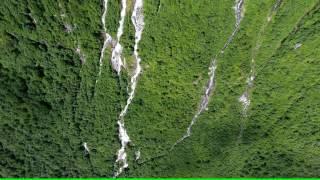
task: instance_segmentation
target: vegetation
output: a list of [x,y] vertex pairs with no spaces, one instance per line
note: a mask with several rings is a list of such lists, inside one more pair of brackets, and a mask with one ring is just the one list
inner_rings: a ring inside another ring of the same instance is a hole
[[[128,149],[129,167],[121,176],[126,177],[288,177],[318,177],[320,166],[320,93],[320,49],[320,3],[316,0],[301,1],[297,0],[281,1],[269,23],[267,19],[276,1],[272,0],[259,1],[245,0],[244,15],[240,28],[230,45],[219,57],[215,81],[216,85],[210,100],[208,110],[203,113],[193,127],[191,136],[170,151],[170,147],[184,134],[198,106],[208,80],[208,68],[214,56],[220,51],[235,27],[234,0],[144,0],[145,27],[139,47],[143,70],[139,80],[134,99],[125,118],[126,127],[132,141]],[[130,75],[135,65],[133,56],[134,28],[131,22],[133,1],[129,0],[124,32],[121,43],[124,47],[123,55],[127,64],[120,77],[112,70],[109,62],[111,47],[107,48],[101,76],[98,76],[100,52],[103,42],[101,18],[102,12],[102,2],[98,0],[87,1],[77,0],[38,1],[26,0],[9,1],[5,0],[0,5],[0,157],[0,177],[109,177],[113,175],[117,149],[121,146],[118,139],[117,118],[126,101]],[[120,0],[109,0],[106,20],[108,33],[116,37],[121,5]],[[242,106],[238,99],[247,87],[246,80],[250,74],[253,55],[256,63],[256,77],[250,93],[251,103],[246,116],[242,113]],[[134,153],[139,150],[142,157],[136,161]],[[88,144],[89,152],[85,150],[84,143]],[[81,49],[82,56],[77,52],[77,48]]]

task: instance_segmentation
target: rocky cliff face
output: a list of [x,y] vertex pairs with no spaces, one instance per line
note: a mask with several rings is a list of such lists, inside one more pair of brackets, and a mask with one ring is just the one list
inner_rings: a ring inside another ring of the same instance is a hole
[[1,2],[0,10],[0,177],[7,177],[215,177],[320,177],[320,119],[319,115],[320,109],[320,49],[320,5],[317,0],[297,1],[268,0],[264,1],[238,0],[99,0],[85,1],[79,0],[35,1],[18,0]]

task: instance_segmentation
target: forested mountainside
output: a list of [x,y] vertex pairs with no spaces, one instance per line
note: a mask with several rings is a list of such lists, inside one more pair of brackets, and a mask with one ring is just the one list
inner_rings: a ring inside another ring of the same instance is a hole
[[119,0],[2,0],[0,7],[0,177],[320,177],[320,0]]

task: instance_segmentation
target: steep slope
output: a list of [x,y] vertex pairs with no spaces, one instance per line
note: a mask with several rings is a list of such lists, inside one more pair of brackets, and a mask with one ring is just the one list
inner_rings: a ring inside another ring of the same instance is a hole
[[67,0],[48,1],[17,0],[0,2],[0,177],[216,177],[320,177],[320,165],[320,77],[320,4],[319,0],[267,0],[261,1],[249,0]]
[[[14,2],[6,1],[1,4],[1,56],[0,60],[1,84],[1,106],[0,111],[1,137],[1,163],[0,172],[1,176],[33,176],[37,177],[60,176],[111,176],[113,169],[114,153],[118,146],[116,137],[116,129],[114,125],[119,109],[119,102],[118,98],[119,90],[116,80],[113,76],[108,63],[102,67],[102,73],[100,79],[101,83],[94,87],[98,70],[100,48],[103,42],[100,37],[102,26],[100,20],[102,12],[102,5],[100,1],[80,2],[72,1],[68,3],[64,1],[18,1]],[[76,50],[80,47],[87,60],[81,64],[81,58]],[[90,150],[90,154],[86,153],[83,145],[85,142]]]
[[[255,1],[246,1],[244,18],[238,35],[220,59],[216,73],[217,78],[215,91],[207,111],[199,118],[198,122],[193,128],[193,135],[176,147],[174,151],[158,158],[137,166],[132,176],[171,176],[182,177],[241,176],[318,176],[319,162],[316,157],[319,152],[317,146],[320,135],[315,124],[319,119],[311,114],[317,112],[319,94],[315,93],[319,83],[318,72],[313,71],[320,68],[317,62],[319,55],[318,50],[307,50],[319,43],[317,36],[319,8],[319,3],[315,1],[302,2],[282,2],[276,14],[262,36],[262,44],[256,57],[257,75],[256,84],[253,88],[252,105],[248,110],[248,115],[244,117],[242,111],[242,104],[238,102],[238,98],[246,87],[246,78],[250,73],[251,49],[255,47],[260,29],[276,1],[259,2]],[[297,100],[301,101],[300,110],[296,107],[288,109],[293,102]],[[303,49],[305,38],[310,38],[310,45]],[[299,67],[292,58],[296,56],[301,58]],[[308,134],[308,140],[296,134],[299,132]],[[288,56],[280,58],[275,56],[279,51]],[[285,120],[281,115],[285,112],[292,115]],[[282,60],[283,67],[273,64]],[[295,45],[299,43],[303,45],[295,50]],[[272,89],[282,87],[283,95],[279,90]],[[289,76],[283,74],[284,66]],[[302,117],[300,111],[304,112],[308,116]],[[300,80],[300,87],[293,79]],[[307,89],[308,94],[301,95]],[[239,136],[243,127],[243,135]],[[303,73],[305,68],[310,70]],[[273,94],[273,101],[269,95]],[[304,147],[308,147],[308,154]],[[310,97],[316,101],[311,102]],[[302,74],[308,74],[305,78]],[[287,42],[291,38],[291,43]],[[299,52],[300,56],[295,55]]]
[[[141,53],[143,70],[137,91],[135,99],[132,103],[132,108],[128,110],[127,118],[128,130],[134,140],[135,149],[141,149],[141,157],[139,163],[167,152],[178,138],[182,136],[188,126],[191,118],[196,110],[208,77],[208,68],[213,57],[223,45],[228,37],[232,32],[235,20],[232,8],[234,4],[233,0],[224,3],[209,1],[202,2],[198,1],[145,1],[145,20],[146,24],[144,34],[141,43]],[[230,12],[229,15],[223,17],[218,15],[226,12]],[[224,4],[222,6],[214,8],[216,3]],[[229,33],[222,32],[221,29],[229,29]],[[224,24],[225,21],[229,21],[231,24]]]

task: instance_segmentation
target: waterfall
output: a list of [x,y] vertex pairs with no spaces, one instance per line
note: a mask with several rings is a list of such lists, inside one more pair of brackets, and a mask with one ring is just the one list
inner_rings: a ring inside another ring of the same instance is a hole
[[123,66],[123,63],[121,58],[122,54],[123,47],[122,46],[120,43],[120,40],[123,33],[125,16],[126,16],[126,10],[127,4],[126,0],[122,0],[121,2],[121,6],[122,6],[120,15],[121,17],[119,22],[119,26],[117,32],[117,41],[115,47],[113,48],[111,60],[112,68],[116,71],[119,76],[121,71],[121,66]]
[[242,112],[245,117],[247,116],[247,111],[250,105],[251,100],[250,97],[250,90],[252,89],[254,82],[255,77],[256,79],[255,65],[256,67],[255,59],[260,49],[262,43],[262,39],[261,37],[265,30],[265,29],[269,24],[274,14],[277,10],[282,2],[282,0],[276,0],[276,1],[272,7],[267,17],[267,19],[261,27],[258,34],[257,39],[255,46],[252,51],[251,58],[251,62],[250,64],[251,68],[249,76],[247,79],[247,83],[245,91],[242,94],[238,99],[239,101],[242,105]]
[[238,27],[239,27],[241,21],[244,15],[243,8],[243,6],[244,0],[236,0],[235,7],[234,6],[235,14],[236,22],[235,26]]
[[244,1],[245,0],[235,0],[235,6],[232,8],[234,8],[235,18],[236,20],[235,27],[232,33],[229,37],[227,41],[224,45],[220,52],[220,53],[224,53],[224,51],[228,46],[231,42],[239,29],[240,25],[241,22],[244,15],[243,7]]
[[[134,57],[136,62],[136,66],[134,70],[134,73],[131,78],[130,85],[131,85],[128,99],[126,104],[124,108],[121,112],[119,116],[118,124],[119,128],[119,138],[121,143],[121,147],[118,151],[116,163],[119,165],[119,168],[115,174],[115,177],[122,173],[124,169],[128,167],[127,156],[126,151],[125,151],[127,146],[130,141],[130,139],[125,128],[124,119],[124,118],[131,103],[134,97],[137,84],[139,75],[140,75],[142,69],[140,64],[141,60],[138,53],[138,45],[141,39],[143,30],[144,28],[144,18],[142,10],[143,10],[143,1],[141,0],[135,0],[134,9],[131,18],[133,24],[135,28],[135,38],[134,53]],[[140,158],[140,151],[138,157]]]
[[255,77],[255,62],[253,58],[251,61],[251,66],[250,75],[247,79],[246,84],[247,82],[247,86],[245,90],[241,96],[240,96],[238,100],[242,105],[243,106],[242,113],[246,118],[247,114],[247,111],[249,107],[251,102],[250,97],[250,90],[253,86]]
[[103,3],[104,7],[103,9],[103,13],[101,19],[101,20],[103,27],[103,35],[104,41],[103,46],[100,53],[99,64],[99,68],[98,77],[96,81],[96,83],[97,83],[101,74],[103,64],[104,54],[107,47],[111,42],[112,40],[112,38],[107,32],[105,21],[106,17],[107,11],[108,0],[104,0]]
[[78,55],[80,59],[80,61],[82,65],[85,64],[86,60],[86,56],[85,55],[82,51],[80,46],[79,43],[76,49],[76,52]]
[[191,135],[191,129],[197,120],[199,115],[205,110],[207,109],[208,104],[210,95],[215,86],[214,77],[215,79],[215,71],[217,67],[216,62],[216,60],[214,59],[211,66],[209,68],[209,75],[210,77],[208,82],[206,88],[204,95],[202,97],[199,108],[198,108],[196,113],[192,119],[191,123],[189,125],[185,134],[177,141],[174,144],[171,148],[170,150],[171,150],[178,144]]
[[227,41],[224,45],[222,49],[216,55],[213,59],[211,66],[209,68],[209,75],[210,77],[208,82],[203,96],[200,102],[200,105],[197,110],[189,125],[185,134],[177,141],[171,146],[170,151],[174,149],[175,146],[190,136],[191,136],[191,133],[192,127],[196,122],[198,118],[201,114],[203,111],[207,109],[210,96],[215,87],[215,71],[217,68],[217,60],[219,55],[224,52],[224,51],[228,46],[233,39],[240,26],[240,23],[243,17],[243,8],[244,0],[235,0],[235,7],[234,5],[235,12],[235,16],[236,20],[235,27],[232,33],[229,37]]

